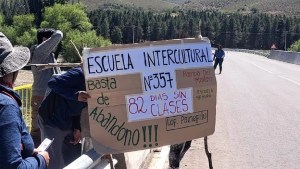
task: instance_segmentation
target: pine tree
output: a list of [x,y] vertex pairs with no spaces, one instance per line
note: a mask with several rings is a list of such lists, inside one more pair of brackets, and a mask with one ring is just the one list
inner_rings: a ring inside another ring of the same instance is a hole
[[112,31],[111,37],[112,43],[117,44],[121,44],[122,42],[122,33],[121,29],[117,26],[115,26]]
[[270,48],[272,45],[271,38],[272,40],[271,33],[271,21],[270,17],[266,16],[264,16],[263,21],[264,25],[263,32],[264,39],[263,37],[262,49],[270,49]]
[[175,39],[176,37],[176,32],[175,25],[173,20],[169,20],[171,21],[169,22],[166,36],[166,39]]
[[103,17],[100,27],[100,35],[106,38],[109,38],[110,34],[110,30],[108,18],[106,16],[104,19]]
[[259,41],[260,39],[258,35],[260,34],[259,18],[256,16],[254,16],[251,26],[250,31],[248,38],[249,40],[249,46],[250,44],[249,48],[252,49],[258,49],[259,47]]

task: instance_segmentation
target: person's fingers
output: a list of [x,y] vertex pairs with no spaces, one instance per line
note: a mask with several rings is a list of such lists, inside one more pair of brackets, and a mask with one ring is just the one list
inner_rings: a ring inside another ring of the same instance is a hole
[[89,97],[90,99],[90,95],[84,91],[83,91],[79,93],[78,100],[84,102],[86,102]]
[[91,98],[90,94],[86,93],[87,94],[87,98]]
[[83,93],[83,96],[86,98],[90,98],[91,96],[87,93]]
[[70,141],[71,144],[75,145],[79,143],[81,141],[79,140],[73,140],[75,141]]

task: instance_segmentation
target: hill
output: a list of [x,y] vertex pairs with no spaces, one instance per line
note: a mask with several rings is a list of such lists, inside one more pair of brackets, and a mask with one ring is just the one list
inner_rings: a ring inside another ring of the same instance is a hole
[[260,12],[274,14],[284,14],[290,16],[295,16],[300,17],[300,1],[298,0],[238,0],[80,0],[87,6],[89,10],[93,10],[105,4],[113,4],[126,5],[138,7],[141,7],[145,9],[149,9],[159,10],[179,8],[180,9],[191,9],[198,10],[213,9],[225,12],[239,12],[244,13],[255,12],[259,11]]
[[86,5],[89,11],[94,10],[107,4],[115,4],[127,6],[140,7],[146,9],[161,10],[170,9],[174,9],[172,8],[177,7],[181,6],[176,3],[169,2],[160,0],[81,0],[82,3]]

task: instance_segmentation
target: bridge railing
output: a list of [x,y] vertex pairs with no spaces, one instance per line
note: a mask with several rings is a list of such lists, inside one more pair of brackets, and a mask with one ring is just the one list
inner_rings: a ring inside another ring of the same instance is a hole
[[28,85],[24,85],[16,87],[13,89],[20,95],[22,102],[22,107],[21,105],[22,115],[23,117],[26,125],[29,131],[31,130],[31,110],[32,112],[31,105],[32,88],[32,84],[26,84]]
[[240,52],[254,54],[263,56],[268,57],[270,56],[271,51],[269,50],[256,50],[242,49],[238,49],[224,48],[225,51],[231,51]]

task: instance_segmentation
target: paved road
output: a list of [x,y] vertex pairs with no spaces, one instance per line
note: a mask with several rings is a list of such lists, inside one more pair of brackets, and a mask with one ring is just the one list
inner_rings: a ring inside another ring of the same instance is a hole
[[[216,75],[218,85],[216,132],[208,138],[209,149],[212,154],[214,169],[300,169],[300,65],[295,65],[268,59],[264,57],[251,54],[235,52],[226,52],[226,57],[223,66],[223,73],[220,75]],[[183,159],[180,169],[207,169],[208,165],[207,158],[204,151],[203,139],[198,139],[193,142],[192,147]],[[163,168],[167,168],[167,161],[166,161]]]

